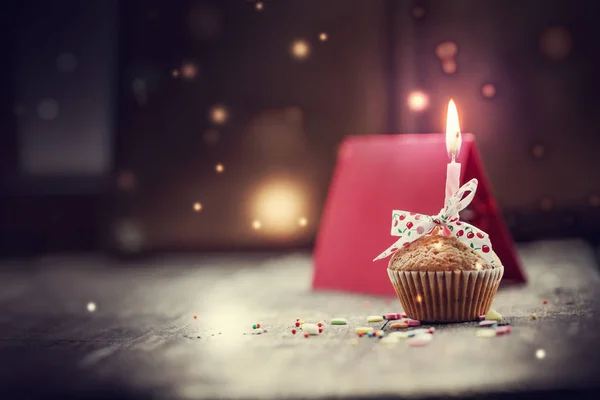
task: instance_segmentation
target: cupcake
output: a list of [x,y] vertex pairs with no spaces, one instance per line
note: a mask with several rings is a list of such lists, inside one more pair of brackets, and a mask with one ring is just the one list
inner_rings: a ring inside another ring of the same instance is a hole
[[388,275],[405,312],[410,318],[430,322],[454,322],[473,321],[488,311],[496,293],[503,274],[503,267],[494,252],[490,251],[494,261],[490,262],[481,253],[466,245],[456,237],[440,233],[437,228],[432,233],[423,236],[396,251],[390,260],[388,266]]

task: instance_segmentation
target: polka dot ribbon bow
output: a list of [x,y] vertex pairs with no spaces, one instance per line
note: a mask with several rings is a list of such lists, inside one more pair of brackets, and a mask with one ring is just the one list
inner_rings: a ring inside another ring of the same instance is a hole
[[430,232],[437,226],[446,226],[450,232],[466,245],[479,253],[491,266],[495,263],[492,254],[492,248],[488,234],[467,223],[459,221],[459,212],[466,208],[471,202],[475,194],[478,183],[477,179],[472,179],[460,188],[454,195],[449,198],[445,207],[435,216],[431,216],[394,210],[390,235],[400,237],[394,244],[372,261],[376,261],[387,257],[403,246],[407,246],[412,242]]

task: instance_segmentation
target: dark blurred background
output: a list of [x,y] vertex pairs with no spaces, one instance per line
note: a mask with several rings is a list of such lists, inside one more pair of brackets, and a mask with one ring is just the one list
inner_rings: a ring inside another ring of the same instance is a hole
[[178,0],[59,0],[8,0],[4,5],[2,29],[4,62],[0,63],[2,84],[0,155],[2,194],[0,205],[0,249],[3,256],[33,255],[54,252],[105,251],[121,254],[167,251],[258,249],[307,247],[313,244],[340,142],[348,135],[444,132],[447,100],[452,96],[458,104],[463,132],[474,132],[500,206],[517,241],[557,237],[582,237],[598,242],[600,229],[600,49],[597,30],[600,3],[592,1],[394,0]]

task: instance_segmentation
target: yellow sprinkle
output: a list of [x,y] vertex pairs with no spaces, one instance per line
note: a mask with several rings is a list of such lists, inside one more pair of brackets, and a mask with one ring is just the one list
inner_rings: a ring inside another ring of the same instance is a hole
[[372,315],[367,317],[367,322],[371,323],[375,322],[379,322],[383,321],[383,317],[380,315]]
[[355,330],[356,333],[361,333],[365,334],[373,331],[373,328],[371,327],[357,327]]
[[304,323],[304,321],[298,321],[300,325],[303,325]]
[[393,331],[395,332],[391,332],[387,337],[395,337],[399,339],[407,339],[408,337],[408,332],[404,331]]
[[490,309],[485,316],[485,320],[489,320],[500,321],[502,320],[502,315],[496,311],[492,309]]
[[396,336],[386,336],[379,340],[379,343],[384,344],[393,344],[399,342],[399,338]]
[[533,320],[537,319],[537,317],[535,313],[533,314],[531,314],[531,319],[535,319]]
[[481,328],[476,331],[476,336],[478,337],[487,338],[494,337],[496,336],[496,332],[495,329],[487,328]]

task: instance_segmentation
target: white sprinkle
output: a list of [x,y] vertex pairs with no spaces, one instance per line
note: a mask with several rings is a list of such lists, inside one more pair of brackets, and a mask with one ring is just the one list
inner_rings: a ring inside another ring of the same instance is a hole
[[399,339],[404,339],[408,338],[408,332],[404,331],[396,331],[389,333],[390,334],[386,337],[395,337]]
[[399,337],[398,337],[395,335],[390,335],[384,337],[379,340],[379,343],[386,344],[393,344],[399,342]]
[[96,309],[96,304],[92,302],[90,302],[87,304],[87,308],[88,312],[94,312]]
[[537,359],[544,359],[546,355],[546,353],[544,349],[538,349],[535,354]]
[[416,347],[424,346],[428,344],[432,340],[433,336],[431,335],[426,334],[422,335],[418,335],[414,337],[408,339],[407,343],[411,346]]
[[496,335],[496,331],[493,329],[479,328],[481,329],[477,329],[476,334],[477,337],[488,338],[495,337]]
[[319,327],[315,324],[307,323],[305,323],[301,325],[303,332],[307,333],[311,335],[318,335],[319,333]]

